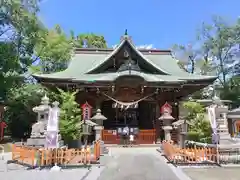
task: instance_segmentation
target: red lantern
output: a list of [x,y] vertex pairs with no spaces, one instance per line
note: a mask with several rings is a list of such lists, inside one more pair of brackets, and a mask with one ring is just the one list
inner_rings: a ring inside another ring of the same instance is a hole
[[0,141],[3,140],[4,136],[4,130],[7,126],[7,124],[3,121],[1,121],[0,124]]
[[166,103],[161,107],[161,113],[168,112],[170,115],[172,112],[172,107],[168,102],[164,102]]
[[89,102],[87,102],[81,106],[82,110],[83,118],[83,120],[90,120],[92,111],[92,107],[87,103]]

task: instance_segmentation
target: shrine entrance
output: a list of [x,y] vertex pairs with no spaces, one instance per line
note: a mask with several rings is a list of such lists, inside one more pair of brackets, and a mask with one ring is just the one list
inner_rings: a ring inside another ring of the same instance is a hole
[[131,133],[135,135],[135,144],[150,144],[155,143],[156,139],[155,122],[156,117],[155,116],[156,104],[151,102],[145,101],[139,102],[136,106],[131,106],[127,109],[122,109],[119,105],[119,108],[112,100],[103,102],[102,107],[102,114],[108,118],[104,123],[104,129],[102,133],[102,138],[106,144],[120,144],[121,138],[120,134],[123,128],[127,126],[129,127]]

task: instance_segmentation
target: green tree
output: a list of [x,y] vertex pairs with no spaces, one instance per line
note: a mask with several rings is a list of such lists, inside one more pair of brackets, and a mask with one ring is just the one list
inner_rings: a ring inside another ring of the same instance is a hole
[[33,112],[32,108],[36,106],[40,105],[41,99],[46,92],[46,89],[41,86],[42,85],[28,84],[23,84],[23,85],[16,87],[12,88],[8,91],[7,102],[8,106],[6,111],[4,115],[4,120],[7,121],[9,131],[14,138],[21,138],[28,137],[30,134],[31,130],[31,126],[35,121],[36,123],[36,113]]
[[240,106],[240,77],[238,76],[234,76],[230,78],[227,82],[227,88],[223,89],[221,89],[221,93],[220,94],[222,99],[231,100],[232,102],[231,104],[233,108],[236,108]]
[[233,73],[233,68],[237,66],[238,63],[239,65],[239,60],[238,56],[239,54],[239,50],[238,46],[240,41],[240,20],[233,24],[229,24],[227,21],[222,18],[218,16],[214,16],[213,20],[211,25],[204,23],[203,24],[199,32],[198,39],[203,42],[203,44],[202,48],[206,53],[205,55],[210,57],[214,62],[218,72],[219,80],[223,88],[227,88],[227,77]]
[[16,85],[21,82],[22,78],[18,75],[22,72],[21,67],[17,59],[16,52],[16,50],[13,44],[11,43],[4,42],[0,42],[0,80],[1,84],[0,89],[0,97],[5,100],[6,99],[6,95],[8,90],[15,85]]
[[71,140],[75,140],[80,138],[81,136],[81,128],[79,125],[81,121],[81,111],[79,105],[75,100],[75,97],[78,92],[66,92],[60,89],[59,88],[60,95],[60,99],[62,103],[60,106],[61,110],[60,115],[60,132],[65,142],[66,141],[67,142]]
[[206,116],[204,108],[202,105],[196,102],[188,101],[189,102],[184,102],[183,106],[187,111],[188,112],[185,118],[187,120],[192,123],[192,126],[190,126],[190,130],[188,133],[188,137],[192,140],[203,142],[206,142],[206,139],[209,140],[211,139],[211,129],[210,124],[208,120],[206,120]]
[[37,2],[39,1],[33,0],[28,1],[14,0],[2,0],[0,8],[0,37],[2,40],[12,44],[16,50],[16,57],[19,62],[18,62],[21,66],[24,71],[27,71],[27,67],[33,63],[32,57],[34,46],[39,39],[39,33],[43,27],[37,16],[38,8]]
[[84,47],[85,44],[87,46],[85,47],[92,48],[107,48],[107,44],[105,39],[104,36],[93,34],[95,33],[88,33],[86,34],[80,34],[76,37],[75,46],[75,47],[80,48]]
[[15,85],[19,83],[19,80],[23,80],[22,75],[27,71],[27,67],[32,64],[33,60],[32,58],[33,48],[39,37],[39,32],[42,28],[42,25],[39,21],[36,15],[38,11],[37,1],[32,0],[28,1],[14,0],[4,0],[0,2],[0,59],[0,79],[2,84],[0,88],[0,95],[3,99],[7,99],[6,98],[7,91]]
[[61,71],[67,68],[68,63],[71,58],[72,53],[73,55],[73,50],[74,40],[71,38],[67,37],[67,35],[62,31],[60,26],[56,25],[54,29],[42,31],[41,34],[41,40],[39,40],[35,47],[35,57],[39,62],[31,67],[31,71],[33,72],[37,72],[48,73]]

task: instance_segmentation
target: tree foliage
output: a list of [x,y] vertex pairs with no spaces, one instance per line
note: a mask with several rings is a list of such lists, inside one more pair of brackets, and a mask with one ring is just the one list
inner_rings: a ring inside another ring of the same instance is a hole
[[240,63],[239,58],[240,53],[239,49],[240,37],[240,18],[235,24],[230,24],[224,19],[218,16],[213,16],[213,20],[211,25],[203,23],[202,27],[199,32],[199,37],[198,35],[199,40],[203,41],[203,45],[202,48],[204,52],[204,56],[210,57],[213,61],[218,73],[220,83],[225,89],[227,84],[227,77],[232,74],[236,73],[237,69],[236,69]]
[[240,104],[240,77],[238,76],[234,76],[228,80],[227,83],[226,87],[228,88],[222,89],[221,96],[222,99],[231,100],[232,102],[232,106],[233,108],[237,108]]
[[31,131],[31,125],[35,122],[37,118],[37,114],[33,112],[32,108],[36,106],[40,105],[41,99],[46,92],[45,87],[44,89],[41,85],[29,84],[23,84],[23,85],[16,87],[12,88],[8,91],[7,102],[8,106],[6,111],[5,114],[4,119],[8,124],[8,128],[12,136],[12,137],[19,138],[23,138],[29,136]]
[[60,94],[60,98],[62,103],[60,106],[61,110],[60,115],[60,132],[64,140],[67,141],[72,140],[79,139],[81,135],[81,128],[79,125],[79,124],[81,121],[81,110],[78,103],[75,101],[75,97],[78,92],[66,92],[60,89],[59,90]]
[[33,73],[34,72],[36,72],[49,73],[61,71],[67,68],[68,63],[71,58],[73,51],[74,40],[70,38],[62,31],[60,26],[56,25],[54,29],[42,31],[41,34],[41,40],[39,40],[35,47],[35,51],[34,55],[38,61],[37,66],[32,66]]
[[[228,21],[218,16],[213,16],[211,24],[203,23],[197,34],[197,40],[195,46],[191,45],[184,46],[180,45],[175,45],[173,49],[177,58],[180,59],[178,63],[180,67],[188,72],[206,75],[214,75],[218,76],[218,80],[214,84],[220,86],[221,98],[230,98],[235,105],[240,105],[238,100],[239,94],[237,94],[236,88],[232,88],[232,76],[240,75],[240,19],[239,17],[235,23],[228,23]],[[204,90],[196,93],[192,96],[199,98],[203,97],[210,88],[205,88]]]
[[41,30],[42,26],[38,20],[36,14],[38,11],[38,7],[36,1],[32,0],[28,1],[12,0],[4,0],[0,2],[0,79],[3,84],[1,85],[0,90],[0,95],[4,100],[6,97],[7,90],[15,85],[20,78],[21,80],[21,75],[27,71],[27,67],[32,64],[32,55],[34,46],[37,41],[39,37],[39,31]]
[[93,34],[95,33],[89,33],[85,34],[79,34],[76,39],[75,43],[75,47],[82,48],[82,47],[95,48],[107,48],[107,44],[105,39],[104,36]]
[[191,125],[190,128],[189,136],[191,139],[192,140],[205,142],[205,139],[210,139],[211,135],[211,130],[210,123],[206,118],[206,116],[204,108],[202,105],[196,102],[188,101],[183,104],[184,107],[187,111],[188,112],[185,118],[190,122],[192,123],[192,127]]

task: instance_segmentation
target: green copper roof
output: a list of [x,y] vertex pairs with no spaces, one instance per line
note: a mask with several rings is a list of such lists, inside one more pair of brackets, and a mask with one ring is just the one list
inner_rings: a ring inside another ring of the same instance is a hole
[[143,78],[145,81],[150,82],[173,82],[184,82],[184,80],[180,80],[176,77],[172,76],[158,75],[148,74],[136,71],[131,71],[131,73],[128,72],[130,71],[121,71],[123,72],[115,73],[108,73],[92,74],[88,74],[82,75],[73,79],[73,81],[114,81],[121,77],[128,76],[137,76]]
[[149,52],[145,51],[144,54],[137,50],[133,44],[129,41],[128,36],[124,36],[124,38],[117,48],[112,51],[113,52],[105,51],[97,52],[97,50],[89,52],[85,49],[83,53],[79,52],[75,54],[70,63],[68,67],[65,71],[49,74],[34,74],[33,76],[38,79],[58,79],[76,81],[92,81],[90,80],[99,81],[112,81],[116,80],[120,76],[129,75],[129,71],[118,72],[112,73],[104,73],[93,74],[93,71],[100,66],[108,61],[112,60],[111,57],[112,57],[121,50],[125,43],[128,43],[138,56],[142,58],[146,63],[155,68],[159,71],[159,74],[148,74],[141,72],[132,71],[131,75],[142,77],[145,81],[150,82],[160,82],[164,81],[175,82],[182,82],[192,80],[214,80],[217,78],[213,76],[204,76],[192,74],[186,72],[177,65],[177,60],[172,57],[170,53],[152,53],[150,49]]

